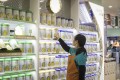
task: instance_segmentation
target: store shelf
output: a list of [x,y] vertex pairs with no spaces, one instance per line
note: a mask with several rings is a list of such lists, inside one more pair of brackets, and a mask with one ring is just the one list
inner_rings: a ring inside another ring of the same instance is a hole
[[47,55],[51,56],[64,55],[71,55],[69,53],[65,52],[61,52],[57,54],[55,53],[48,53],[50,52],[46,53],[48,52],[44,53],[40,52],[39,55],[43,56]]
[[80,25],[83,25],[95,27],[96,25],[92,22],[90,23],[80,23]]
[[83,33],[90,34],[98,34],[98,32],[94,31],[87,31],[79,30],[79,33]]
[[40,70],[39,73],[45,73],[55,71],[55,69],[48,69],[50,70],[46,69],[48,70]]
[[97,61],[87,61],[87,64],[91,64],[92,63],[93,64],[100,63]]
[[53,68],[49,69],[51,68],[44,69],[40,69],[39,73],[47,72],[56,71],[58,69],[65,68],[65,70],[67,66],[60,66],[62,67],[57,67]]
[[0,39],[12,39],[25,40],[35,40],[37,39],[33,36],[0,36]]
[[75,30],[77,29],[73,29],[69,27],[64,27],[60,26],[60,27],[52,25],[46,25],[48,24],[44,25],[41,24],[39,27],[41,28],[54,29],[64,30],[71,31]]
[[0,23],[6,23],[11,24],[15,24],[20,25],[18,24],[30,25],[35,25],[35,23],[31,22],[24,21],[18,20],[12,20],[4,19],[0,19]]
[[[41,39],[43,40],[39,40],[39,43],[59,43],[59,41],[58,40],[54,40],[52,39],[48,40],[44,39],[45,40]],[[72,41],[67,39],[63,39],[65,42],[73,44],[72,43]]]
[[86,76],[88,74],[90,74],[98,73],[98,71],[93,71],[91,72],[86,72]]
[[31,70],[25,70],[13,71],[5,72],[1,72],[0,75],[1,75],[14,74],[27,72],[33,72],[37,70],[33,69]]
[[15,58],[18,57],[16,58],[21,57],[25,57],[36,56],[36,54],[31,54],[27,55],[23,54],[22,55],[16,56],[0,56],[0,58]]

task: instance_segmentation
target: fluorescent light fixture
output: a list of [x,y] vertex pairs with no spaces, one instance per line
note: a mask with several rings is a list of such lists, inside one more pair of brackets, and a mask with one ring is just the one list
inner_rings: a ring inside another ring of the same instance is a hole
[[110,8],[112,8],[112,6],[107,6]]

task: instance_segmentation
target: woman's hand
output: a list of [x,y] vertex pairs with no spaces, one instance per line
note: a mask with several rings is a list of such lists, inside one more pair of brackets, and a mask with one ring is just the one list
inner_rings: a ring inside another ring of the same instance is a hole
[[54,36],[54,37],[55,40],[59,40],[60,36],[59,37],[59,33],[55,33]]

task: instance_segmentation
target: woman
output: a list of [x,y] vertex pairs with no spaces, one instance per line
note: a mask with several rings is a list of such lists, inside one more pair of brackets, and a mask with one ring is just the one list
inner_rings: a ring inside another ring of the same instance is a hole
[[[84,36],[80,34],[79,34],[75,36],[73,42],[73,46],[76,48],[72,48],[67,45],[59,36],[59,34],[55,34],[55,38],[60,42],[60,44],[65,51],[70,53],[72,55],[76,57],[74,58],[75,66],[78,68],[76,69],[80,72],[78,72],[79,76],[79,80],[85,80],[85,77],[86,67],[85,64],[86,66],[87,56],[87,52],[85,48],[84,49],[85,42],[86,44],[86,40],[85,36]],[[69,78],[69,80],[73,80],[71,79]],[[77,79],[72,79],[75,80]],[[71,76],[73,76],[72,74]]]

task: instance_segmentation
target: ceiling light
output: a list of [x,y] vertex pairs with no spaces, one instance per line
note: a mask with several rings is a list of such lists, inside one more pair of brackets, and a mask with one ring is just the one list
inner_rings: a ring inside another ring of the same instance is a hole
[[50,6],[51,10],[55,13],[58,13],[61,9],[61,4],[60,0],[51,0],[50,2]]
[[109,8],[112,8],[112,6],[109,6]]

